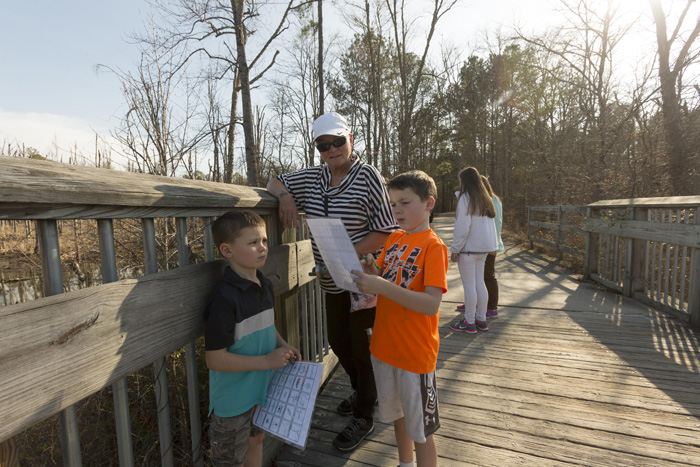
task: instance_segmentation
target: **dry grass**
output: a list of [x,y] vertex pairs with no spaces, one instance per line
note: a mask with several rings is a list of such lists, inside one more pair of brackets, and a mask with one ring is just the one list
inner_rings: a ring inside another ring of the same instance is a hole
[[[34,221],[0,221],[0,254],[2,269],[3,303],[8,304],[35,299],[41,296],[41,263]],[[111,385],[76,404],[83,465],[118,466],[118,458],[112,390]],[[100,254],[96,221],[86,220],[58,221],[59,239],[65,291],[97,285],[102,281],[99,270]],[[136,465],[161,465],[161,457],[158,430],[154,367],[149,366],[127,377],[127,381],[133,448]],[[190,426],[184,349],[166,356],[172,436],[172,448],[175,465],[191,465]],[[22,466],[62,465],[61,450],[57,416],[53,416],[15,436]],[[120,279],[142,275],[144,271],[143,246],[141,224],[138,220],[114,220],[116,261]],[[159,270],[177,267],[178,256],[173,219],[156,219],[156,230]],[[208,420],[207,413],[208,375],[203,356],[203,338],[199,338],[196,346],[202,429],[202,444],[205,454],[208,449]],[[188,225],[189,263],[203,262],[203,220],[192,220]],[[12,287],[14,294],[7,293]]]

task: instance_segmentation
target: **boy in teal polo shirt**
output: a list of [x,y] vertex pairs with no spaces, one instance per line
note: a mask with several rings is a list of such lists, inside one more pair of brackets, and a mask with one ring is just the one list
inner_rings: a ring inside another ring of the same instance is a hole
[[300,351],[287,343],[276,329],[274,323],[274,295],[271,282],[259,270],[265,263],[268,250],[264,220],[254,212],[227,212],[212,224],[213,239],[221,254],[228,262],[222,281],[212,294],[205,312],[205,361],[209,369],[211,465],[262,466],[262,444],[264,433],[252,425],[252,418],[256,405],[265,403],[271,370],[282,367],[301,359]]

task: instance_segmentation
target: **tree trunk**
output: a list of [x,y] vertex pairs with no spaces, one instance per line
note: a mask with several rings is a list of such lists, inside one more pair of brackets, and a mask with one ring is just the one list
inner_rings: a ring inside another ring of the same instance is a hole
[[248,186],[259,186],[258,179],[257,156],[255,153],[254,130],[254,125],[250,89],[249,71],[245,48],[247,37],[243,23],[243,13],[245,5],[245,0],[231,0],[231,5],[234,16],[237,50],[237,68],[239,76],[242,102],[242,117],[244,130],[245,148],[245,154],[247,169],[247,182]]
[[235,127],[237,115],[237,106],[239,87],[238,71],[234,72],[234,78],[231,98],[230,117],[230,121],[228,129],[228,142],[226,154],[226,160],[224,164],[225,172],[224,179],[224,183],[232,183],[233,179],[234,153],[235,131]]
[[[680,72],[687,66],[686,62],[689,48],[700,32],[700,21],[698,21],[682,47],[673,65],[670,57],[673,41],[679,37],[674,34],[669,40],[667,33],[667,27],[664,13],[658,0],[649,0],[654,19],[656,28],[659,63],[659,76],[661,88],[663,123],[669,150],[669,170],[673,191],[670,195],[681,195],[684,191],[686,174],[688,170],[687,161],[689,157],[687,140],[682,127],[682,121],[680,95],[676,87],[676,82]],[[692,1],[689,1],[675,29],[679,28]]]

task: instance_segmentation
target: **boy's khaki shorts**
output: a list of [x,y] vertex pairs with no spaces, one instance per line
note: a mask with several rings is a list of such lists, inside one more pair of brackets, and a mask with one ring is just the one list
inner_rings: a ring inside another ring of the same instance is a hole
[[211,414],[210,429],[211,455],[211,464],[214,466],[243,466],[247,455],[249,438],[257,436],[264,432],[252,423],[252,419],[256,406],[246,412],[232,417],[220,417],[213,413]]
[[382,361],[372,356],[372,360],[379,403],[378,412],[378,419],[384,423],[391,423],[405,416],[407,433],[414,442],[425,443],[427,437],[436,432],[440,425],[439,418],[435,371],[425,374],[418,374],[397,368]]

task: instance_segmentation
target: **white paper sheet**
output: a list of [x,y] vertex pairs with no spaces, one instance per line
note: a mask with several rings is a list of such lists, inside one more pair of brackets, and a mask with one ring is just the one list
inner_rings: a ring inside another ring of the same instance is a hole
[[335,283],[339,288],[359,293],[358,289],[353,281],[353,277],[350,273],[351,270],[363,271],[357,254],[341,220],[337,218],[307,218],[307,223],[326,266]]
[[303,450],[306,444],[312,416],[323,371],[323,364],[307,362],[297,362],[274,371],[269,383],[266,401],[264,406],[258,406],[253,417],[253,424],[285,442]]

